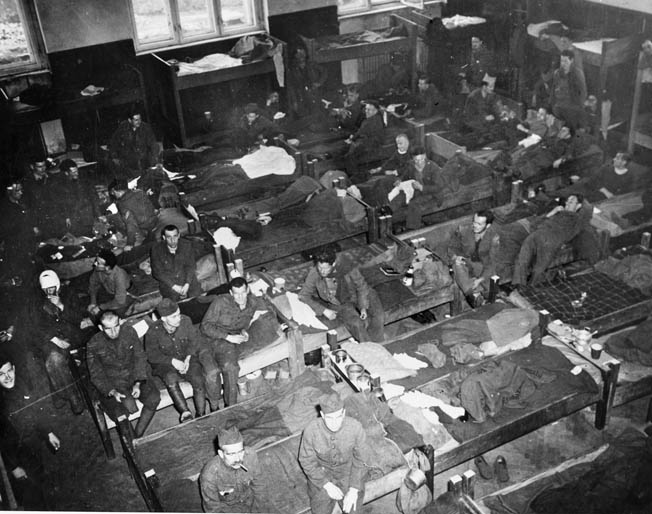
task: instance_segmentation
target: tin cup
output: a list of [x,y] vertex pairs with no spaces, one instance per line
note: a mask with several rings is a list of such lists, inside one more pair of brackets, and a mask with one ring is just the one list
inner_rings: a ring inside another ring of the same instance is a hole
[[601,355],[603,349],[603,345],[598,343],[593,343],[590,345],[590,349],[591,357],[594,359],[599,359]]
[[327,343],[330,348],[331,351],[337,349],[338,342],[337,331],[335,330],[329,330],[327,333]]
[[249,393],[249,381],[245,378],[240,378],[237,383],[239,395],[243,396],[247,396]]
[[277,292],[281,293],[285,291],[286,284],[286,280],[282,277],[278,277],[274,279],[274,288]]

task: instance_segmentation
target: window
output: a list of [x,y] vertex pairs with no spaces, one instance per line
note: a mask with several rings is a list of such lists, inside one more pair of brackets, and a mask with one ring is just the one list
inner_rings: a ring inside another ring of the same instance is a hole
[[131,5],[136,38],[137,51],[144,51],[208,40],[247,32],[262,27],[255,14],[261,10],[261,0],[131,0]]
[[29,24],[28,14],[21,0],[0,0],[0,32],[2,36],[0,40],[0,75],[7,75],[35,70],[41,67],[40,56],[34,35]]

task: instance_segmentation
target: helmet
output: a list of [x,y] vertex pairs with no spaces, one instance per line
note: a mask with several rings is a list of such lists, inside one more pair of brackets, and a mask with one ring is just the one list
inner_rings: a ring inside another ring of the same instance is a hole
[[39,276],[39,282],[41,289],[45,289],[53,287],[57,287],[57,291],[60,287],[60,279],[54,271],[50,270],[44,270]]

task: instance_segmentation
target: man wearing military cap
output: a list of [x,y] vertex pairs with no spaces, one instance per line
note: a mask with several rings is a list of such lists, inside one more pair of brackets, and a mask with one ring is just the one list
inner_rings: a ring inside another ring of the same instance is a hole
[[303,431],[299,452],[299,461],[308,479],[308,485],[312,514],[331,514],[335,501],[339,503],[344,513],[355,513],[362,504],[364,496],[364,481],[365,467],[361,457],[361,450],[365,440],[365,434],[361,424],[355,419],[347,417],[342,400],[337,393],[332,393],[320,402],[320,417],[310,422]]
[[247,149],[255,145],[271,139],[282,132],[279,126],[272,121],[261,115],[260,107],[254,103],[248,103],[244,109],[244,114],[236,131],[236,146]]
[[208,512],[237,513],[270,512],[270,507],[266,503],[266,482],[259,462],[255,450],[244,447],[243,438],[236,426],[218,431],[218,454],[205,464],[200,475],[200,485],[203,511]]

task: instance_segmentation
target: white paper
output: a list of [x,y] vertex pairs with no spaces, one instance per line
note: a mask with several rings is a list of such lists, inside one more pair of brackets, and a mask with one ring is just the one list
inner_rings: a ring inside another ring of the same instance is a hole
[[139,338],[141,338],[147,333],[149,326],[145,320],[140,320],[140,321],[134,324],[133,327],[137,334]]
[[249,288],[252,294],[259,297],[263,295],[269,288],[269,285],[263,279],[259,279],[254,282],[249,284]]
[[115,203],[111,203],[106,209],[108,211],[112,214],[114,214],[114,215],[118,213],[118,209],[116,204]]

